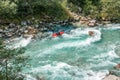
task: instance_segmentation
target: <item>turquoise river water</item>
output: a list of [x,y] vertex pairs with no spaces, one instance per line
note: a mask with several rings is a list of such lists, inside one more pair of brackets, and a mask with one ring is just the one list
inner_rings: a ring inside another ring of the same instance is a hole
[[[31,40],[31,38],[26,39],[28,40],[23,40],[23,39],[17,44],[15,45],[17,46],[21,44],[22,46],[26,46],[27,50],[26,50],[25,54],[30,56],[30,60],[28,62],[28,67],[23,68],[23,72],[26,76],[26,80],[37,80],[36,77],[36,76],[41,78],[44,80],[102,80],[105,76],[105,75],[109,73],[109,69],[110,71],[116,64],[120,62],[120,50],[119,52],[120,46],[120,24],[107,24],[109,25],[90,28],[74,28],[68,31],[70,32],[66,33],[59,37],[53,38],[47,38],[40,40]],[[94,32],[94,36],[89,36],[88,32],[90,31],[92,31]],[[51,36],[52,32],[50,35]]]

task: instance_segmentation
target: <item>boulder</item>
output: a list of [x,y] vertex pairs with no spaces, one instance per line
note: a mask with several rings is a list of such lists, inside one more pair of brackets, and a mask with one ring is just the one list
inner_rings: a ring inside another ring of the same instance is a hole
[[103,80],[120,80],[120,77],[118,77],[114,75],[110,75],[106,76]]
[[25,21],[21,21],[21,25],[23,26],[26,26],[27,24],[27,22]]
[[93,37],[94,33],[93,31],[89,31],[88,33],[91,37],[92,35]]
[[3,33],[4,32],[1,28],[0,31],[0,33]]
[[87,25],[91,27],[97,26],[96,25],[96,20],[90,20]]
[[12,28],[16,26],[14,23],[10,23],[9,26],[9,28]]
[[113,67],[116,69],[120,69],[120,63],[115,66]]
[[37,29],[31,28],[33,27],[28,27],[27,32],[28,30],[27,34],[32,35],[32,34],[36,34],[37,33]]
[[2,38],[2,34],[0,34],[0,38]]

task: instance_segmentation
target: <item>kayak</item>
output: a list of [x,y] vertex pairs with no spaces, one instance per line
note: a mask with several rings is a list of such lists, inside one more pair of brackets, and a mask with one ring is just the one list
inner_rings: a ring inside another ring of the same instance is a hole
[[61,32],[54,33],[53,32],[52,37],[55,37],[60,36],[65,33],[63,32],[65,31],[59,31]]

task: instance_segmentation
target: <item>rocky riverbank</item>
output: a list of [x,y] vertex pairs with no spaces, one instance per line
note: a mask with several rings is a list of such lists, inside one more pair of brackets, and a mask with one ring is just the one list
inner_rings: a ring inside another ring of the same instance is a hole
[[[69,10],[69,12],[71,15],[76,21],[76,22],[71,23],[75,26],[79,27],[83,25],[84,26],[92,27],[100,25],[104,25],[108,24],[113,23],[113,22],[113,21],[110,20],[105,18],[99,19],[93,18],[89,15],[90,16],[84,16],[81,14],[79,14],[72,12]],[[115,23],[119,23],[115,21],[114,21],[114,24]]]
[[33,19],[32,21],[29,20],[21,21],[21,24],[17,24],[11,23],[8,25],[1,25],[0,28],[0,38],[6,39],[10,39],[22,36],[25,37],[27,36],[25,35],[33,35],[33,38],[37,38],[36,37],[41,39],[42,38],[46,37],[48,35],[44,33],[48,31],[54,32],[54,31],[56,27],[56,25],[60,25],[65,26],[70,25],[73,23],[71,22],[76,22],[76,20],[72,19],[68,19],[60,21],[49,21],[41,20],[41,21]]
[[95,19],[88,16],[84,17],[86,16],[82,16],[80,15],[74,14],[74,16],[73,14],[74,18],[77,22],[72,23],[73,25],[78,27],[82,25],[90,27],[94,27],[99,25],[103,25],[110,24],[112,22],[108,20],[102,19],[103,20],[99,20]]

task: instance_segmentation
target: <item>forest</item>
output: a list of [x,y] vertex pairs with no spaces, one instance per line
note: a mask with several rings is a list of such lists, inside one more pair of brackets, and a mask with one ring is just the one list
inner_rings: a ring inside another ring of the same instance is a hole
[[57,19],[66,19],[71,17],[70,13],[69,15],[68,7],[69,9],[69,10],[77,13],[81,15],[87,16],[91,16],[91,17],[99,20],[103,19],[119,22],[120,20],[120,1],[118,0],[73,0],[75,1],[71,0],[0,0],[0,14],[1,18],[0,20],[7,20],[5,19],[12,20],[19,20],[19,21],[23,19],[28,19],[34,16],[35,17],[40,19],[46,17],[44,16],[55,17]]

